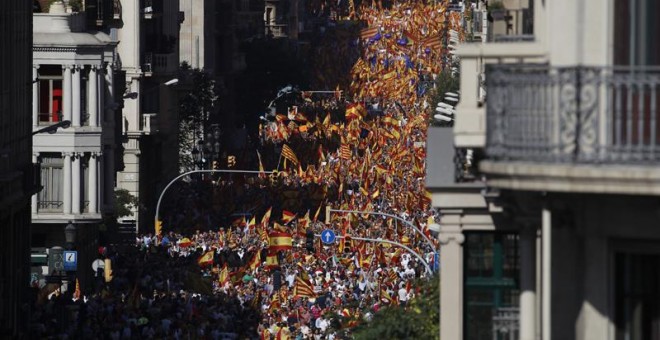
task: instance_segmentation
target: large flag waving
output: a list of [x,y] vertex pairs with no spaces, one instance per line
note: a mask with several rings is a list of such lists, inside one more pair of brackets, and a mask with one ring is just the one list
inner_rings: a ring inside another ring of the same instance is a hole
[[299,163],[298,159],[294,152],[287,144],[283,144],[281,154],[282,156],[296,165]]
[[290,233],[284,232],[274,231],[269,234],[269,249],[273,251],[288,250],[292,249],[292,238]]
[[197,261],[198,265],[202,267],[206,266],[214,264],[213,263],[214,252],[215,251],[211,250],[203,254]]

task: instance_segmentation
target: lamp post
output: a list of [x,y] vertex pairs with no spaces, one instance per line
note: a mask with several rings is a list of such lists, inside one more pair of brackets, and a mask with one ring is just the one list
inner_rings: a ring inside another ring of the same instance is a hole
[[154,219],[154,227],[157,228],[160,226],[160,216],[159,214],[161,202],[164,195],[171,185],[180,179],[191,174],[200,173],[228,173],[251,174],[272,174],[272,171],[266,171],[244,170],[235,170],[223,169],[215,170],[195,170],[186,172],[179,175],[172,179],[165,187],[161,192],[157,202]]
[[75,226],[72,222],[73,221],[68,221],[68,225],[64,228],[65,237],[66,245],[68,250],[73,250],[75,246],[76,234],[77,230]]

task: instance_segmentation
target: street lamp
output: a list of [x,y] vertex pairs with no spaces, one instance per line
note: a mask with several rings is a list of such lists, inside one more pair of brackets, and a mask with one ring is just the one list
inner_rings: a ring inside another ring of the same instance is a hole
[[76,238],[76,228],[72,221],[69,221],[67,226],[66,226],[64,230],[65,236],[65,240],[67,245],[67,249],[72,250],[74,247],[75,242]]

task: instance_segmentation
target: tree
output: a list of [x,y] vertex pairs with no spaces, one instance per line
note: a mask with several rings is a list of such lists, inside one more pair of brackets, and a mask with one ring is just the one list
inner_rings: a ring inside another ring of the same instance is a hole
[[422,281],[418,282],[420,291],[416,294],[416,298],[410,301],[409,306],[405,308],[394,306],[382,309],[376,313],[371,321],[360,325],[353,332],[355,339],[439,339],[439,282],[437,274],[428,281]]
[[119,218],[127,216],[131,216],[133,214],[132,209],[138,208],[139,204],[139,200],[126,189],[115,189],[115,217]]
[[197,68],[193,69],[185,62],[181,64],[179,73],[183,83],[190,88],[183,96],[179,102],[179,151],[180,157],[179,162],[181,172],[194,170],[194,161],[192,157],[192,152],[196,142],[204,139],[204,127],[208,125],[210,116],[215,108],[218,97],[215,87],[215,81],[209,73],[203,70]]

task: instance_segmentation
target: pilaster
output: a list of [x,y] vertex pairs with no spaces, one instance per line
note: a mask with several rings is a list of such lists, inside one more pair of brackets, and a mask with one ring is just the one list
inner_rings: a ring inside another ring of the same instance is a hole
[[72,159],[73,153],[66,152],[62,154],[64,159],[63,164],[63,214],[71,214],[72,208]]
[[463,340],[463,288],[464,284],[463,275],[463,244],[465,240],[461,227],[457,225],[442,225],[438,238],[440,245],[440,306],[441,310],[440,317],[440,338],[444,340]]
[[66,120],[72,120],[72,65],[63,65],[63,89],[62,93],[63,119]]
[[81,160],[83,154],[79,153],[74,153],[72,156],[72,184],[71,188],[72,192],[72,214],[79,214],[82,212],[81,209]]
[[39,102],[40,104],[39,95],[40,95],[39,91],[39,87],[38,70],[40,66],[37,64],[33,64],[32,75],[33,82],[32,85],[32,123],[33,127],[38,126],[39,118]]
[[98,66],[92,65],[90,68],[88,80],[88,103],[89,121],[89,125],[93,127],[99,126],[98,125],[98,77],[96,67]]
[[81,118],[82,114],[81,109],[81,65],[74,65],[73,70],[72,101],[72,119],[71,119],[73,127],[80,127],[81,123]]

